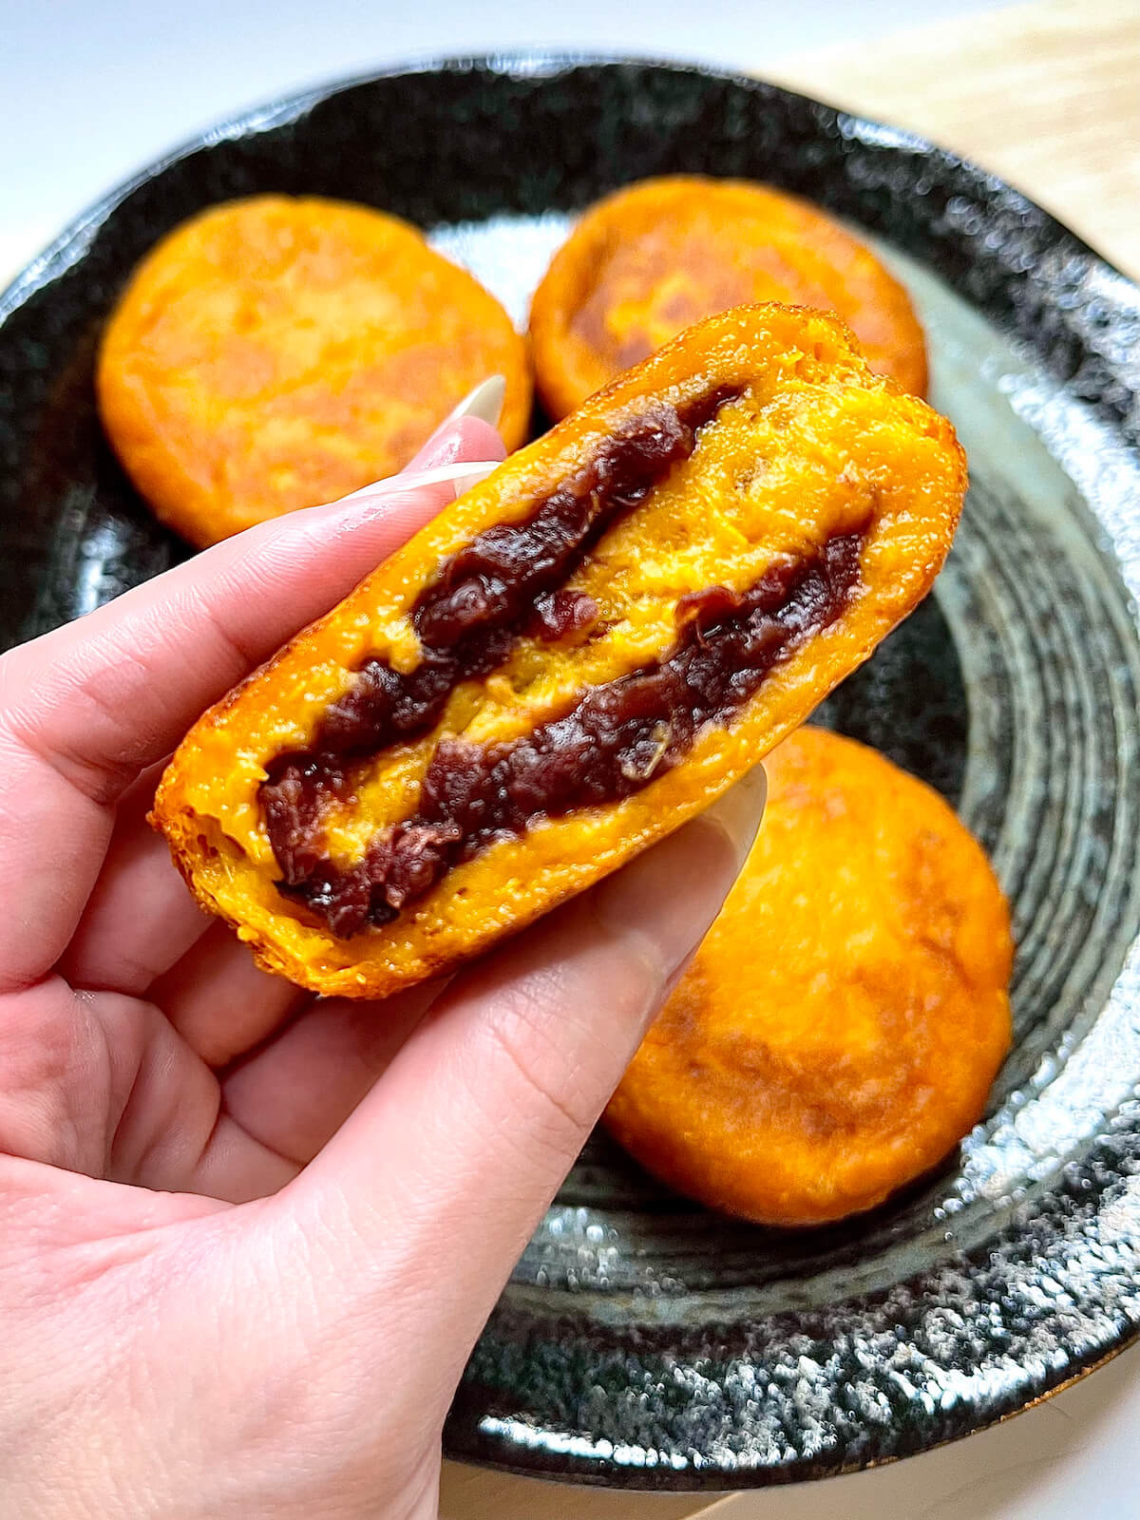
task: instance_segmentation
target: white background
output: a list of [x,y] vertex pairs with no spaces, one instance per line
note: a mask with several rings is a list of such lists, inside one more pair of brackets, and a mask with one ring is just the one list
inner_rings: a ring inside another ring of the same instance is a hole
[[882,34],[924,20],[994,8],[993,0],[646,0],[496,0],[248,0],[0,0],[0,285],[108,187],[210,123],[308,84],[406,59],[540,44],[696,59],[759,72],[778,58],[810,48]]
[[[996,6],[989,0],[675,0],[576,0],[558,5],[503,0],[491,5],[434,0],[185,0],[0,0],[0,285],[71,219],[114,183],[211,122],[311,83],[409,58],[545,44],[695,59],[758,72],[792,54]],[[826,1483],[756,1495],[746,1512],[766,1520],[1078,1520],[1129,1520],[1140,1515],[1140,1356],[1132,1352],[1087,1382],[1003,1428],[892,1468]]]

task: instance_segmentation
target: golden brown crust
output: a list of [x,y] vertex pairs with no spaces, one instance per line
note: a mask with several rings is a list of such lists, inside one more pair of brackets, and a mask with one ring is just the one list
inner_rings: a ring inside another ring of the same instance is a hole
[[109,321],[98,358],[97,391],[102,421],[125,468],[160,518],[196,545],[204,546],[270,517],[342,496],[404,467],[443,418],[477,383],[498,372],[508,381],[500,431],[510,449],[523,441],[529,424],[531,386],[526,345],[501,306],[473,277],[432,250],[414,227],[371,208],[323,199],[266,195],[215,206],[169,232],[138,266]]
[[587,210],[554,258],[532,301],[530,329],[538,391],[550,416],[561,417],[617,375],[697,320],[743,303],[777,301],[835,311],[853,330],[874,372],[890,375],[915,395],[925,395],[927,372],[924,334],[906,290],[865,245],[816,207],[795,196],[752,182],[677,176],[642,181],[619,190]]
[[675,1188],[716,1208],[775,1225],[816,1224],[868,1209],[939,1162],[982,1115],[989,1088],[1011,1041],[1007,988],[1013,955],[1008,907],[981,848],[938,795],[870,749],[821,730],[802,729],[768,756],[769,802],[756,844],[733,892],[681,983],[636,1055],[606,1113],[609,1129],[646,1167]]
[[[926,593],[949,547],[965,488],[965,460],[947,421],[869,370],[840,324],[818,313],[772,306],[741,309],[701,323],[504,464],[383,564],[332,613],[300,634],[263,670],[203,717],[180,747],[159,788],[154,815],[201,903],[234,923],[266,966],[322,993],[380,997],[480,952],[609,872],[711,802],[805,716]],[[660,404],[679,405],[723,385],[744,389],[700,434],[696,451],[603,537],[571,579],[602,609],[598,637],[549,643],[522,637],[496,673],[457,687],[433,732],[386,751],[364,767],[350,802],[334,810],[325,834],[334,857],[358,861],[372,838],[413,814],[426,768],[442,736],[459,735],[472,745],[505,742],[566,711],[579,694],[664,656],[676,643],[678,597],[718,585],[745,590],[768,568],[813,552],[837,534],[863,531],[857,592],[841,617],[769,674],[757,696],[727,723],[702,729],[683,761],[620,802],[546,819],[518,838],[501,839],[461,864],[392,923],[342,940],[276,889],[281,872],[266,831],[258,791],[273,760],[309,745],[329,705],[351,690],[362,661],[377,657],[397,672],[417,669],[422,651],[409,612],[446,560],[495,523],[527,521],[537,502],[579,471],[624,426]]]

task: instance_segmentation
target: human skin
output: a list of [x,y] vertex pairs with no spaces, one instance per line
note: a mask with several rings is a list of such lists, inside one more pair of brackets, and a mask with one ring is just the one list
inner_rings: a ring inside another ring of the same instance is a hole
[[[198,713],[306,622],[324,612],[451,496],[450,488],[396,484],[253,528],[81,620],[2,657],[0,672],[0,1513],[35,1520],[422,1517],[436,1514],[442,1422],[467,1356],[513,1265],[657,1009],[721,905],[754,835],[764,797],[761,772],[660,845],[448,983],[416,987],[381,1005],[313,997],[255,968],[246,948],[196,907],[145,817],[164,760]],[[446,425],[409,468],[500,457],[501,444],[486,424],[470,417]]]

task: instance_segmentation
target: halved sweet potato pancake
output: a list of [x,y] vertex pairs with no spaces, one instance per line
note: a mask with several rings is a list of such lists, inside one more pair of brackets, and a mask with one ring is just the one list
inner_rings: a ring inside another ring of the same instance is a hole
[[982,849],[939,795],[868,748],[823,730],[801,729],[768,756],[768,805],[754,848],[729,898],[678,987],[643,1042],[607,1110],[607,1126],[645,1167],[679,1190],[710,1205],[761,1222],[785,1225],[817,1224],[868,1209],[937,1164],[977,1121],[1010,1042],[1009,981],[1013,956],[1009,908]]
[[521,443],[530,422],[531,384],[526,345],[502,305],[469,274],[433,250],[415,227],[370,207],[323,199],[264,195],[215,206],[180,225],[160,241],[134,272],[107,326],[97,366],[97,393],[103,424],[126,470],[161,519],[197,546],[209,544],[272,516],[338,498],[402,468],[459,401],[479,382],[498,372],[507,380],[500,430],[509,449]]
[[382,995],[471,956],[602,876],[707,805],[803,718],[927,591],[948,550],[965,492],[965,461],[948,421],[869,370],[844,327],[819,313],[772,305],[738,309],[695,326],[467,493],[194,727],[163,777],[154,814],[201,903],[235,923],[266,965],[319,992]]
[[834,311],[852,328],[873,371],[891,376],[917,396],[926,393],[927,369],[924,332],[905,288],[867,246],[820,209],[793,195],[759,183],[689,176],[647,179],[621,189],[587,209],[553,260],[533,299],[530,322],[537,387],[547,409],[556,419],[692,323],[742,303],[780,301]]

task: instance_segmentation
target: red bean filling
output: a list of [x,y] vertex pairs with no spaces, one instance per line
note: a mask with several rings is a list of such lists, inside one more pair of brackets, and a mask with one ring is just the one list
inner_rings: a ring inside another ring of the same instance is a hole
[[683,599],[677,610],[680,632],[671,656],[587,692],[570,712],[515,741],[479,746],[456,739],[441,741],[426,771],[416,815],[373,839],[360,862],[343,869],[324,857],[307,862],[303,879],[278,883],[284,893],[303,904],[341,938],[392,921],[405,905],[425,895],[451,867],[469,859],[495,840],[521,836],[534,822],[627,797],[680,762],[704,724],[726,722],[758,689],[768,672],[841,614],[857,585],[862,532],[833,537],[819,555],[772,568],[741,597],[720,586]]
[[308,750],[281,754],[270,765],[260,793],[269,839],[286,886],[307,901],[306,883],[319,881],[328,864],[323,857],[321,818],[330,801],[349,796],[356,765],[393,744],[426,734],[437,724],[452,690],[463,680],[478,679],[501,665],[522,633],[555,640],[590,625],[598,611],[590,597],[563,587],[605,528],[642,501],[675,463],[692,455],[699,430],[743,391],[724,385],[678,408],[658,401],[600,446],[589,464],[539,503],[526,521],[492,527],[444,564],[437,579],[419,595],[411,618],[422,647],[421,663],[408,675],[397,672],[382,658],[364,662],[350,690],[326,711]]

